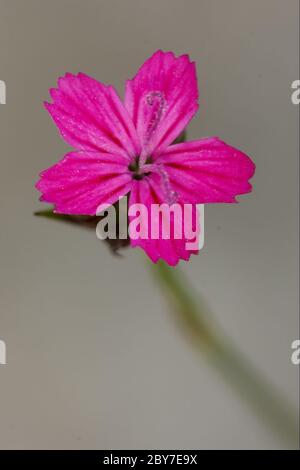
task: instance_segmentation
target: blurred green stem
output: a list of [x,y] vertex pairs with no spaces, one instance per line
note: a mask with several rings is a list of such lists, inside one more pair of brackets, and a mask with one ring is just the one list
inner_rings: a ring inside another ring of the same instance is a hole
[[242,397],[273,431],[277,432],[290,448],[298,448],[298,430],[297,413],[292,411],[289,406],[276,392],[263,376],[232,344],[216,326],[212,324],[211,317],[203,303],[196,300],[196,296],[189,287],[182,273],[176,268],[170,268],[163,262],[159,262],[155,265],[151,264],[155,276],[163,290],[164,294],[167,294],[173,308],[181,325],[192,340],[197,349],[204,354],[209,361],[230,385],[238,391]]

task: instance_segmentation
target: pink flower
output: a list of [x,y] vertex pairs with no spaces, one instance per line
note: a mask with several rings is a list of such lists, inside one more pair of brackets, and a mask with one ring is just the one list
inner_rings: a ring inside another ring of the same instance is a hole
[[[158,51],[142,65],[134,78],[127,81],[123,103],[112,86],[106,86],[82,73],[76,75],[68,74],[58,80],[58,88],[49,90],[54,103],[45,105],[66,142],[77,150],[67,154],[60,162],[41,173],[36,187],[42,193],[41,200],[55,205],[55,212],[65,214],[95,215],[98,207],[103,204],[113,204],[129,192],[129,206],[135,203],[142,203],[149,207],[154,203],[200,204],[205,203],[234,203],[236,196],[252,191],[248,180],[254,175],[255,165],[244,153],[226,144],[216,137],[207,138],[173,145],[174,140],[181,134],[198,109],[198,96],[196,68],[187,55],[177,57],[171,52]],[[131,240],[131,245],[142,247],[154,263],[161,258],[171,265],[176,265],[179,259],[188,260],[192,252],[185,248],[186,239],[174,239],[166,240],[161,237],[157,240],[145,239]]]

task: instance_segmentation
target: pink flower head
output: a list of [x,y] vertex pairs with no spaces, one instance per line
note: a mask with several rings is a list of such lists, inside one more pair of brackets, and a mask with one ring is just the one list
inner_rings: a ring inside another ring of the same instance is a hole
[[[77,76],[68,73],[58,80],[58,88],[49,90],[53,101],[45,105],[64,139],[77,150],[68,153],[61,161],[41,173],[36,187],[42,193],[41,200],[54,204],[56,213],[69,214],[95,215],[99,206],[113,204],[129,192],[129,204],[142,203],[149,208],[152,204],[171,203],[185,204],[228,203],[236,202],[236,196],[252,191],[248,180],[254,175],[255,165],[245,154],[214,137],[174,144],[175,139],[180,135],[197,111],[198,107],[198,94],[195,62],[190,62],[188,55],[177,57],[171,52],[163,52],[159,50],[143,64],[133,79],[127,81],[123,103],[114,88],[103,84],[80,72]],[[192,252],[186,249],[185,239],[165,239],[161,236],[157,239],[131,239],[131,245],[142,247],[154,263],[161,258],[171,265],[176,265],[180,259],[188,260]]]

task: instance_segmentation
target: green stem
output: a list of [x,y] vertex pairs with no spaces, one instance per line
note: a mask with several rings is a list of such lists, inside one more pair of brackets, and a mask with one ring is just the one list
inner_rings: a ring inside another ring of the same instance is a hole
[[209,361],[230,385],[236,389],[247,403],[253,408],[261,419],[274,431],[284,439],[290,448],[298,448],[299,424],[296,417],[297,413],[292,411],[289,406],[267,381],[264,377],[225,336],[212,322],[211,314],[208,315],[207,310],[203,303],[195,300],[195,295],[188,286],[185,279],[178,269],[170,268],[163,262],[159,262],[155,265],[151,264],[155,274],[173,306],[178,320],[197,348],[204,353]]

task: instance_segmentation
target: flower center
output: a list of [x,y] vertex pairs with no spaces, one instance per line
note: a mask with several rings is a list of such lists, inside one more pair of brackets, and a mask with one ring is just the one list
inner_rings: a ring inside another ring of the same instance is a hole
[[137,180],[141,180],[145,177],[153,173],[159,175],[160,178],[161,188],[165,198],[166,202],[171,205],[175,203],[178,198],[178,194],[173,189],[171,185],[170,180],[168,173],[164,168],[162,164],[158,163],[159,164],[153,163],[151,156],[147,157],[146,161],[143,164],[143,160],[139,155],[129,164],[128,168],[132,173],[133,179]]
[[152,163],[151,157],[148,157],[144,165],[140,165],[140,157],[136,157],[134,161],[129,164],[128,168],[132,173],[133,179],[138,180],[140,180],[149,175],[150,173],[147,168],[143,167],[148,165]]

